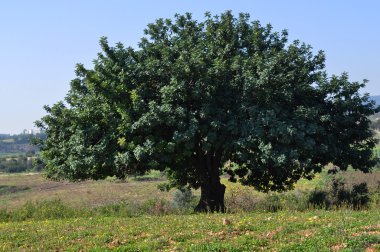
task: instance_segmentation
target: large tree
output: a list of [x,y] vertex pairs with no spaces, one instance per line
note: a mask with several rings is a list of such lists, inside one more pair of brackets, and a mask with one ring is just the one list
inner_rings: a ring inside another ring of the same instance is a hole
[[47,177],[58,179],[100,179],[110,175],[115,175],[121,178],[130,174],[143,173],[153,169],[166,171],[172,186],[201,188],[201,197],[196,211],[225,211],[224,200],[225,187],[220,181],[220,175],[226,173],[230,175],[230,180],[254,187],[262,191],[274,190],[281,191],[289,189],[301,178],[311,178],[327,164],[332,163],[344,170],[351,164],[353,168],[368,172],[374,164],[372,149],[375,144],[368,117],[379,109],[365,96],[360,95],[359,90],[366,83],[350,82],[347,74],[329,77],[324,70],[325,57],[323,51],[313,54],[311,47],[298,41],[288,42],[287,31],[273,32],[271,25],[261,26],[258,21],[250,22],[248,14],[241,14],[236,18],[228,11],[219,16],[212,16],[207,12],[203,22],[194,21],[190,14],[176,15],[174,19],[158,19],[155,23],[149,24],[137,49],[125,48],[120,42],[112,48],[104,37],[100,41],[102,51],[94,62],[94,69],[85,69],[81,64],[76,67],[77,78],[73,80],[65,101],[46,108],[48,114],[36,123],[46,131],[47,137],[43,144],[41,154],[46,166]]

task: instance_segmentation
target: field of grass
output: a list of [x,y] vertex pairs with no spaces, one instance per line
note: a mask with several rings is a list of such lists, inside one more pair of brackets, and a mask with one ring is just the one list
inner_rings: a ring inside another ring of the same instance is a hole
[[[11,223],[0,223],[0,251],[88,251],[104,251],[108,250],[125,251],[380,251],[380,210],[362,211],[339,210],[339,211],[282,212],[272,213],[221,214],[197,214],[135,217],[131,218],[101,217],[15,222]],[[231,223],[225,225],[222,220],[226,218]]]
[[[142,177],[130,179],[126,181],[120,181],[112,179],[97,181],[72,182],[64,181],[58,182],[45,179],[40,173],[21,173],[19,174],[0,174],[0,209],[16,209],[22,206],[28,202],[34,202],[58,199],[68,206],[72,207],[91,208],[123,202],[142,203],[151,200],[161,200],[170,201],[173,197],[174,189],[168,192],[158,190],[158,185],[165,182],[165,178],[161,177],[159,173],[152,173]],[[258,192],[251,187],[246,187],[242,186],[238,183],[232,183],[228,182],[227,178],[222,178],[222,183],[227,186],[226,195],[226,205],[235,208],[245,208],[246,205],[256,204],[258,200],[268,196],[267,194]],[[298,195],[302,193],[314,190],[314,188],[325,188],[329,178],[326,171],[316,175],[313,180],[300,180],[296,185],[294,190],[285,194],[291,196]],[[371,188],[376,188],[380,179],[380,169],[370,174],[364,174],[360,172],[348,171],[341,176],[347,180],[347,184],[351,185],[366,181]],[[192,191],[195,196],[199,195],[200,191]],[[272,193],[268,195],[274,196],[281,194]]]
[[[173,198],[174,189],[168,192],[163,192],[158,189],[158,185],[166,181],[165,179],[154,173],[141,177],[125,181],[121,181],[110,179],[98,181],[69,182],[65,181],[58,182],[45,179],[40,173],[20,173],[18,174],[0,174],[0,208],[15,209],[20,207],[29,202],[34,202],[59,199],[65,204],[71,207],[83,207],[90,208],[123,202],[131,202],[140,203],[151,200],[164,200],[169,201]],[[232,183],[228,182],[227,178],[222,178],[222,183],[227,185],[226,195],[227,203],[231,202],[238,204],[237,200],[244,201],[240,204],[250,204],[266,195],[266,194],[255,191],[252,187],[244,187],[237,183]],[[315,179],[311,181],[305,180],[300,180],[293,192],[310,190],[318,186],[322,186],[326,179],[326,172],[316,175]],[[199,195],[200,191],[192,191],[195,196]]]
[[152,199],[170,199],[173,192],[162,192],[157,189],[158,185],[163,182],[159,177],[155,179],[151,178],[145,181],[133,181],[121,182],[110,180],[95,181],[69,182],[65,181],[61,182],[53,181],[45,179],[40,173],[24,173],[20,174],[6,174],[0,175],[0,208],[14,209],[20,207],[26,203],[39,201],[59,199],[65,204],[71,207],[94,207],[127,201],[132,202],[140,202]]
[[[307,191],[325,187],[330,175],[325,171],[311,181],[301,180],[292,191],[285,194],[268,194],[260,193],[251,188],[227,182],[226,178],[222,177],[222,182],[227,185],[226,205],[236,213],[222,214],[192,214],[188,211],[173,211],[172,205],[174,190],[167,192],[158,191],[157,186],[166,181],[157,173],[124,181],[119,181],[111,178],[103,181],[85,181],[77,183],[66,182],[58,182],[47,180],[39,173],[0,175],[0,251],[104,251],[108,250],[125,251],[380,251],[380,211],[379,204],[360,211],[354,211],[344,207],[337,210],[298,209]],[[380,170],[368,175],[352,171],[348,171],[342,175],[351,184],[368,181],[372,191],[380,180]],[[223,219],[228,219],[230,224],[225,225]],[[254,208],[255,204],[265,208]],[[194,191],[194,195],[199,195],[199,191]],[[285,207],[275,208],[281,204]]]

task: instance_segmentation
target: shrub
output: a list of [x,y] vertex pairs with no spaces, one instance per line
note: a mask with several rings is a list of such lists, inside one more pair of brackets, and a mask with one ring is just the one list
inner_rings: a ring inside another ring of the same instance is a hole
[[328,208],[330,204],[328,197],[328,192],[318,189],[314,189],[309,195],[308,200],[308,204],[313,207],[320,208]]
[[182,209],[189,209],[193,207],[194,203],[195,196],[192,193],[191,189],[189,188],[182,188],[184,189],[177,190],[174,192],[173,197],[173,203],[174,207]]
[[364,182],[357,185],[353,185],[353,188],[351,194],[351,202],[354,208],[355,209],[359,209],[363,207],[367,207],[370,200],[370,196],[368,188],[367,183]]
[[139,214],[161,215],[162,215],[174,212],[173,211],[173,209],[171,207],[172,204],[166,200],[162,199],[151,199],[153,200],[148,200],[138,207],[138,210]]
[[12,213],[12,219],[17,220],[35,219],[39,220],[50,219],[56,219],[83,216],[84,211],[80,209],[75,209],[71,208],[64,204],[61,200],[57,199],[47,200],[39,202],[34,203],[28,202],[20,208]]
[[269,194],[265,197],[264,198],[262,202],[260,202],[260,208],[265,211],[272,212],[276,212],[282,209],[283,207],[281,203],[281,198],[279,194],[278,194],[272,193],[274,194]]
[[371,195],[371,199],[370,200],[373,206],[378,207],[380,206],[380,181],[377,182],[377,187],[374,189],[370,195]]
[[11,216],[11,214],[5,209],[0,209],[0,221],[9,221],[9,220]]
[[317,189],[311,192],[309,196],[308,203],[313,206],[319,208],[326,208],[330,209],[345,206],[351,207],[356,210],[368,207],[370,200],[370,193],[368,188],[367,183],[354,184],[351,188],[347,188],[343,179],[339,178],[333,177],[328,191]]
[[225,200],[225,204],[227,211],[232,213],[241,212],[249,212],[257,209],[262,197],[260,197],[256,194],[253,193],[252,190],[239,186],[235,186],[237,187],[228,188],[228,190],[226,193]]
[[301,211],[303,211],[309,209],[309,202],[308,204],[309,193],[307,192],[303,192],[297,189],[295,190],[296,191],[279,194],[281,195],[281,205],[282,209]]
[[119,203],[102,206],[95,209],[94,210],[95,213],[102,216],[115,217],[130,217],[137,216],[139,213],[139,206],[135,204],[134,205],[124,202],[120,203]]
[[331,181],[330,189],[328,193],[329,195],[330,206],[335,206],[339,207],[343,204],[349,204],[351,200],[350,199],[350,192],[345,187],[345,183],[343,178],[339,178],[333,177]]

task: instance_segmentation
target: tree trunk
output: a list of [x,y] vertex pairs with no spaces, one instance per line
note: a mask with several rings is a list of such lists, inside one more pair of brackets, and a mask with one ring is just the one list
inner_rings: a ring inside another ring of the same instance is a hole
[[225,185],[221,184],[219,180],[219,183],[215,185],[207,184],[202,185],[201,188],[201,197],[199,202],[195,209],[196,212],[225,212],[224,198],[225,190]]
[[220,167],[220,157],[217,155],[207,155],[200,160],[202,160],[200,170],[199,169],[201,184],[201,197],[198,205],[193,209],[197,212],[225,212],[224,197],[226,186],[220,183],[219,165]]

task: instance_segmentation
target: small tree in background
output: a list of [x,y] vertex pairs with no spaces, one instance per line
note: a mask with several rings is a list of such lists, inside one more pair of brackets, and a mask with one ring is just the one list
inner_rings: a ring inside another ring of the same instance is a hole
[[54,179],[98,179],[114,175],[122,178],[130,174],[144,173],[152,169],[167,171],[171,186],[181,188],[188,186],[201,189],[201,197],[195,211],[225,211],[224,200],[225,187],[220,181],[220,175],[226,171],[230,176],[230,180],[254,187],[261,191],[281,191],[289,189],[301,178],[310,178],[330,162],[344,170],[349,165],[367,173],[376,161],[372,159],[372,149],[375,145],[368,117],[378,110],[366,95],[360,95],[359,91],[366,83],[350,82],[347,74],[328,77],[324,70],[325,54],[321,51],[314,55],[311,47],[298,41],[288,42],[287,31],[273,32],[271,25],[263,26],[257,21],[251,22],[248,14],[241,14],[236,18],[228,11],[219,16],[212,17],[208,12],[203,22],[194,21],[190,14],[176,15],[174,19],[159,19],[147,27],[138,49],[126,48],[119,42],[114,48],[109,46],[105,37],[100,40],[102,51],[94,62],[94,69],[86,69],[80,64],[76,70],[77,78],[72,81],[70,90],[64,101],[45,108],[48,114],[36,124],[46,131],[47,137],[42,146],[41,156],[45,162],[47,176]]

